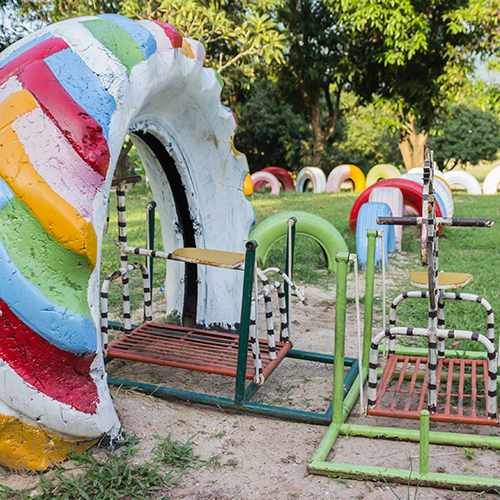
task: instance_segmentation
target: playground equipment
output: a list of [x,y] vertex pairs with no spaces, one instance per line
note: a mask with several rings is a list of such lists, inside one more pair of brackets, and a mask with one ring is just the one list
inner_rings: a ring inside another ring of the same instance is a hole
[[[49,26],[8,47],[0,56],[0,141],[5,161],[0,164],[0,231],[1,249],[0,282],[2,352],[0,406],[0,462],[15,469],[46,469],[72,451],[83,451],[105,435],[112,441],[120,436],[120,423],[109,394],[99,332],[99,274],[101,243],[114,168],[127,134],[131,137],[143,162],[159,207],[164,247],[169,251],[182,246],[214,247],[220,245],[232,252],[242,251],[254,218],[252,206],[244,197],[242,187],[248,168],[245,157],[234,149],[232,139],[236,126],[235,115],[220,103],[221,79],[211,68],[203,68],[204,51],[202,43],[184,39],[172,25],[157,21],[134,21],[114,14],[69,20]],[[217,274],[218,293],[210,293],[212,274],[184,271],[183,264],[171,263],[167,286],[170,306],[184,313],[187,295],[194,303],[196,323],[235,325],[240,319],[242,273]]]
[[261,189],[268,183],[271,188],[271,195],[278,195],[280,192],[280,184],[277,178],[272,174],[268,172],[261,171],[251,174],[251,178],[254,190]]
[[381,202],[369,202],[362,205],[359,212],[356,230],[356,252],[358,260],[362,267],[366,269],[367,261],[367,244],[366,235],[368,230],[373,229],[382,233],[382,237],[377,243],[375,257],[375,267],[381,267],[383,259],[386,267],[388,264],[387,260],[388,254],[394,252],[396,248],[395,235],[393,226],[381,226],[377,221],[378,217],[386,217],[393,216],[389,205]]
[[252,176],[248,173],[245,178],[243,184],[243,191],[244,195],[248,196],[252,194],[253,194],[253,185],[251,177]]
[[[396,187],[402,191],[404,204],[408,205],[420,215],[422,215],[422,185],[412,180],[398,178],[382,180],[364,190],[356,200],[350,214],[350,227],[353,232],[356,230],[356,226],[358,214],[361,207],[364,203],[368,202],[372,190],[376,187]],[[436,213],[439,218],[442,214],[439,203],[436,207]]]
[[[426,292],[407,292],[394,300],[391,310],[404,298],[416,297],[429,299],[428,328],[403,328],[394,326],[395,315],[391,315],[391,325],[372,339],[371,326],[365,324],[360,375],[342,403],[334,380],[334,408],[340,409],[333,414],[332,423],[308,466],[308,472],[342,478],[381,480],[423,486],[482,491],[498,491],[500,480],[492,478],[431,472],[429,465],[429,444],[435,444],[500,449],[500,437],[447,432],[429,431],[429,421],[498,425],[496,394],[497,360],[493,339],[493,314],[488,303],[479,297],[445,292],[445,289],[463,286],[471,277],[464,273],[438,273],[438,225],[488,227],[494,222],[489,219],[457,219],[436,217],[432,172],[433,160],[430,148],[425,146],[424,194],[422,210],[424,217],[410,218],[379,218],[381,224],[409,224],[421,226],[421,257],[428,270],[424,275],[412,274],[411,280],[428,288]],[[420,443],[419,471],[354,464],[328,462],[327,457],[340,435],[401,440]],[[444,326],[444,302],[449,299],[474,301],[482,304],[488,311],[487,336],[470,331],[446,330]],[[421,420],[419,430],[348,424],[348,417],[365,381],[368,376],[368,414]],[[347,263],[350,257],[346,254],[337,254],[338,272],[335,331],[335,355],[339,358],[344,350]],[[365,315],[371,316],[373,301],[373,265],[376,231],[369,231],[367,281],[365,296]],[[485,351],[466,351],[456,360],[456,351],[445,351],[442,342],[446,337],[473,340],[484,346]],[[428,339],[428,350],[413,348],[395,350],[393,342],[395,336],[413,335]],[[385,368],[378,380],[379,345],[384,338],[390,339],[391,347]],[[424,409],[425,394],[428,407]]]
[[469,173],[465,171],[457,170],[452,170],[442,174],[443,179],[445,180],[450,187],[454,184],[460,185],[467,190],[468,194],[477,195],[481,195],[482,193],[481,187],[479,183],[475,177]]
[[498,186],[500,182],[500,166],[490,171],[486,177],[483,184],[483,194],[488,195],[497,194]]
[[285,192],[295,192],[295,184],[293,179],[290,173],[286,170],[282,168],[278,167],[267,167],[263,169],[264,172],[268,172],[274,175],[278,180],[281,184]]
[[336,272],[336,265],[335,256],[336,252],[347,252],[347,246],[342,236],[334,226],[326,220],[319,216],[307,212],[299,211],[290,211],[277,214],[267,218],[255,227],[250,234],[250,237],[256,239],[259,243],[257,250],[257,255],[264,265],[271,247],[277,242],[286,236],[286,223],[289,218],[297,218],[296,230],[298,235],[308,237],[314,240],[320,245],[324,252],[327,259],[329,271]]
[[[253,398],[264,382],[285,358],[334,364],[334,357],[328,354],[293,349],[290,319],[291,297],[292,288],[297,296],[303,300],[300,293],[289,279],[292,274],[294,246],[297,220],[292,216],[282,221],[287,236],[286,274],[276,268],[258,269],[256,263],[256,251],[259,244],[254,240],[247,241],[245,254],[196,248],[181,248],[167,253],[152,249],[136,248],[127,246],[125,199],[124,186],[119,186],[117,194],[119,245],[123,263],[126,255],[143,256],[200,266],[210,266],[244,274],[240,324],[238,333],[231,331],[225,332],[180,326],[152,323],[150,313],[149,279],[144,275],[144,267],[133,263],[116,271],[104,280],[101,296],[101,321],[102,343],[106,350],[107,361],[116,358],[229,376],[235,379],[234,398],[175,389],[166,386],[108,377],[108,383],[120,386],[136,388],[147,393],[159,394],[178,399],[251,413],[310,423],[329,425],[333,411],[332,406],[322,413],[252,402]],[[110,283],[117,277],[128,278],[128,274],[138,267],[143,271],[146,318],[144,325],[131,325],[127,290],[124,291],[124,325],[111,324],[124,330],[124,336],[107,346],[108,327],[107,304]],[[280,332],[279,340],[275,338],[271,298],[272,291],[279,292]],[[258,304],[262,299],[265,303],[267,338],[258,338]],[[356,376],[358,363],[348,357],[344,362],[348,370],[345,380],[346,393]],[[271,273],[278,273],[285,282],[271,281],[266,276]],[[258,293],[257,280],[262,281],[263,289]]]
[[398,168],[393,165],[389,164],[379,164],[371,168],[366,177],[366,187],[369,187],[374,184],[383,179],[390,179],[400,177],[401,173]]
[[310,184],[312,185],[312,189],[314,193],[321,193],[325,192],[326,188],[326,178],[324,172],[320,168],[314,167],[306,167],[301,169],[297,176],[295,187],[296,192],[307,192]]
[[[403,216],[403,195],[400,189],[388,187],[375,187],[370,193],[368,200],[370,202],[383,202],[388,204],[394,217],[399,217]],[[395,226],[394,231],[397,251],[401,251],[402,233],[402,226]]]
[[326,183],[326,193],[339,193],[341,189],[341,184],[349,178],[353,183],[355,192],[362,192],[365,188],[365,176],[361,169],[355,165],[349,164],[343,164],[345,165],[340,165],[333,168],[328,176]]

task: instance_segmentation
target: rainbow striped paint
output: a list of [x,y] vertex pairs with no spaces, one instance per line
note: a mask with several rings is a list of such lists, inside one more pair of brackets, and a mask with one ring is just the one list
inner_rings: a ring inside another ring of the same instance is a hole
[[[114,14],[63,21],[31,35],[0,53],[0,361],[0,462],[10,467],[41,470],[62,459],[71,451],[83,451],[105,435],[115,440],[121,429],[108,390],[98,328],[100,247],[113,171],[126,134],[140,129],[152,130],[178,163],[197,226],[208,229],[197,233],[197,244],[241,251],[254,215],[240,188],[248,171],[244,157],[233,153],[232,138],[236,126],[233,114],[220,105],[220,78],[212,70],[201,67],[205,56],[202,44],[184,39],[172,25],[157,21],[133,21]],[[144,162],[155,185],[155,198],[165,198],[159,214],[166,220],[173,219],[168,183],[157,171],[154,160]],[[216,312],[225,298],[211,304],[204,289],[200,292],[201,322],[220,321]],[[166,225],[164,247],[178,242],[178,235],[170,236]],[[209,190],[208,185],[224,191],[224,196]],[[201,107],[208,118],[200,120],[197,114]],[[229,231],[236,218],[241,229]],[[178,282],[170,293],[180,297]],[[191,108],[196,98],[200,104]],[[212,199],[220,198],[220,206]]]

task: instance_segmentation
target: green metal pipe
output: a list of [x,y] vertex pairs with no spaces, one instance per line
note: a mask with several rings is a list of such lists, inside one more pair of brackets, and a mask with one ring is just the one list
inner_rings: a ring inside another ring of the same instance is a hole
[[252,300],[252,292],[254,281],[255,262],[256,250],[258,243],[254,240],[250,240],[246,244],[245,266],[243,283],[241,315],[238,348],[238,354],[236,375],[234,404],[241,405],[244,400],[246,379],[247,362],[249,338],[250,315]]
[[[420,438],[420,431],[416,429],[407,429],[380,427],[350,424],[342,424],[340,427],[340,434],[347,436],[373,438],[377,438],[413,442],[419,442]],[[429,443],[440,445],[450,445],[462,447],[487,447],[496,449],[500,449],[500,436],[486,436],[445,432],[429,431]]]
[[[292,281],[294,259],[295,242],[296,230],[296,226],[297,220],[295,217],[291,217],[292,223],[290,227],[287,220],[287,224],[286,252],[285,257],[285,272]],[[284,284],[284,289],[286,305],[287,317],[289,321],[291,317],[290,288],[286,281]]]
[[337,424],[341,423],[342,419],[343,390],[344,382],[345,335],[347,275],[347,269],[349,254],[339,252],[336,254],[337,270],[337,286],[336,295],[335,318],[334,354],[337,361],[334,364],[334,374],[332,399],[333,409],[332,422]]
[[377,232],[376,230],[367,230],[367,236],[368,240],[367,247],[367,265],[366,272],[365,295],[364,325],[363,340],[363,368],[368,369],[371,344],[373,320],[374,287],[375,263],[375,255]]
[[328,413],[323,414],[294,409],[248,402],[243,402],[237,405],[232,399],[159,386],[155,385],[112,378],[108,378],[108,383],[112,385],[133,388],[137,389],[149,394],[160,395],[184,401],[212,406],[247,413],[289,420],[303,423],[319,425],[328,425],[331,421],[331,417]]
[[372,466],[367,466],[356,464],[350,464],[323,462],[311,462],[308,466],[308,472],[316,474],[349,479],[395,482],[403,484],[408,484],[421,487],[434,487],[465,490],[472,491],[483,491],[498,492],[500,489],[500,479],[495,479],[480,477],[439,473],[431,473],[423,474],[412,470],[394,469]]
[[428,410],[422,410],[420,413],[420,433],[419,438],[420,442],[419,457],[419,471],[421,474],[425,474],[429,473],[429,418],[430,414]]

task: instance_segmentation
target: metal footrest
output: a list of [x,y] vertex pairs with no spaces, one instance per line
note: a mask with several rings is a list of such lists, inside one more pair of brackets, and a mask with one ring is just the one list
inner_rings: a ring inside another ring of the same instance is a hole
[[[434,421],[487,425],[498,425],[498,418],[488,418],[486,394],[487,388],[488,364],[486,360],[457,359],[447,359],[439,358],[438,362],[437,375],[437,410],[429,418]],[[390,355],[378,385],[376,402],[375,406],[368,409],[368,413],[372,415],[413,419],[419,419],[420,411],[427,408],[426,399],[428,377],[427,358],[423,357],[396,355]]]
[[[238,334],[226,333],[153,323],[146,323],[136,329],[129,335],[123,337],[109,346],[108,351],[109,357],[182,368],[235,377],[238,359]],[[292,346],[290,343],[276,341],[276,360],[271,360],[269,356],[269,348],[267,339],[259,339],[262,365],[264,378],[268,376],[285,356]],[[253,356],[250,343],[247,354],[247,365],[246,378],[251,380],[254,376]]]

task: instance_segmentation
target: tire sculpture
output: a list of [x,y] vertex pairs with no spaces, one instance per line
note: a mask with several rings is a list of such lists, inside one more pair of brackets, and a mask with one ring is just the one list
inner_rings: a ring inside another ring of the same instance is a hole
[[271,188],[271,195],[279,195],[280,191],[280,184],[277,178],[272,174],[268,172],[261,171],[253,174],[251,176],[252,183],[255,190],[262,189],[267,184],[269,184]]
[[296,192],[302,193],[308,191],[308,185],[311,184],[313,188],[313,193],[324,193],[326,190],[326,177],[324,173],[320,168],[314,167],[304,167],[299,173],[296,180],[295,188]]
[[[184,245],[243,252],[254,213],[241,188],[248,169],[244,155],[234,149],[232,139],[236,124],[234,114],[220,104],[221,79],[213,70],[201,67],[205,52],[201,43],[184,39],[172,25],[157,21],[134,21],[114,14],[68,20],[48,27],[11,46],[0,55],[0,261],[0,383],[0,463],[12,468],[41,470],[63,459],[69,452],[84,450],[103,437],[113,441],[119,437],[120,425],[108,391],[99,331],[99,292],[101,243],[113,171],[126,135],[130,135],[145,166],[158,205],[165,252]],[[196,294],[197,324],[237,323],[241,285],[238,273],[211,275],[209,271],[191,274],[172,263],[167,278],[167,305],[183,312],[185,292],[191,282]],[[217,282],[218,294],[210,293],[210,284]]]
[[284,169],[279,167],[267,167],[263,169],[264,172],[268,172],[274,175],[282,185],[285,192],[295,192],[295,184],[293,179],[290,173]]
[[486,177],[483,184],[483,194],[488,195],[497,194],[498,186],[500,182],[500,166],[490,171]]
[[[422,186],[416,182],[406,179],[397,178],[391,179],[382,180],[366,189],[356,200],[351,210],[349,223],[352,231],[355,233],[358,214],[362,205],[368,202],[371,191],[376,187],[395,187],[401,190],[403,196],[404,204],[408,205],[421,216],[422,196]],[[438,217],[442,217],[442,212],[438,202],[436,205],[436,213]]]
[[475,177],[469,173],[465,171],[456,170],[452,170],[444,173],[443,178],[449,186],[456,184],[463,186],[467,190],[468,194],[475,195],[481,195],[482,191],[481,187],[479,183]]
[[[368,202],[383,202],[388,204],[391,210],[393,217],[403,217],[403,195],[400,189],[392,187],[379,187],[375,186],[371,192],[369,197]],[[401,225],[393,226],[394,230],[396,245],[396,250],[401,251],[402,229]]]
[[336,167],[331,171],[327,179],[326,186],[326,193],[339,193],[341,190],[341,185],[345,180],[350,179],[354,182],[354,192],[362,192],[365,188],[365,176],[361,169],[354,165],[350,164],[344,164]]
[[273,244],[287,235],[287,222],[289,218],[294,217],[297,219],[296,228],[296,234],[309,237],[316,241],[322,248],[327,258],[328,267],[332,272],[336,272],[336,265],[335,256],[336,252],[348,252],[347,246],[344,239],[335,227],[327,221],[321,217],[307,212],[299,211],[289,211],[274,215],[266,219],[256,226],[250,234],[251,238],[257,240],[259,244],[257,248],[257,256],[265,264],[267,256]]
[[390,208],[388,204],[379,202],[368,202],[363,205],[359,212],[356,231],[356,252],[358,257],[358,261],[366,270],[367,258],[367,231],[371,229],[384,232],[384,247],[382,247],[382,239],[377,237],[375,255],[375,265],[380,268],[384,257],[386,268],[388,264],[388,253],[394,252],[396,247],[395,239],[394,226],[390,225],[379,225],[377,222],[377,217],[389,217],[393,216]]
[[398,168],[393,165],[387,164],[379,164],[371,168],[366,177],[366,187],[369,187],[374,184],[380,180],[385,179],[389,179],[399,177],[401,173]]

